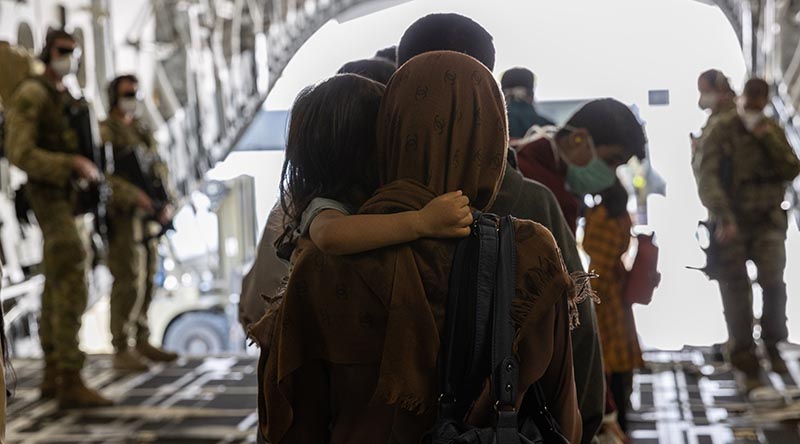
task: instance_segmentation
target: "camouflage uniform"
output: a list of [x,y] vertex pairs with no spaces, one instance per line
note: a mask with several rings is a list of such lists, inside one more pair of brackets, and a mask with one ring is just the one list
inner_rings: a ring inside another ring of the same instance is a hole
[[[139,214],[134,207],[121,202],[111,205],[109,215],[110,226],[108,260],[108,266],[114,277],[111,296],[111,329],[114,347],[118,350],[124,350],[128,345],[127,323],[133,320],[137,344],[147,343],[150,334],[147,319],[147,311],[153,296],[153,280],[157,266],[157,238],[142,244],[148,221]],[[130,127],[112,114],[108,119],[101,124],[101,135],[104,142],[109,142],[113,145],[114,155],[118,156],[138,145],[153,157],[157,156],[157,146],[151,132],[144,124],[137,120]],[[164,181],[165,167],[159,161],[153,164],[155,174]],[[123,172],[118,172],[117,180],[133,187],[126,179]],[[141,298],[137,313],[134,313],[139,298]]]
[[711,129],[720,118],[731,113],[735,113],[736,109],[735,103],[732,100],[720,106],[718,110],[712,112],[709,116],[704,126],[701,130],[701,134],[699,138],[695,140],[695,149],[692,154],[691,162],[694,175],[697,182],[699,182],[700,161],[702,157],[700,154],[702,150],[702,142],[709,134]]
[[708,259],[717,262],[717,278],[720,286],[729,338],[728,348],[734,365],[753,365],[754,345],[752,333],[753,315],[751,296],[751,285],[746,268],[746,260],[752,260],[758,268],[758,282],[763,291],[762,337],[769,350],[774,350],[777,343],[786,339],[788,335],[786,324],[786,289],[783,277],[786,259],[785,246],[787,223],[787,212],[781,208],[787,184],[800,173],[800,162],[786,138],[782,128],[770,120],[768,132],[760,137],[747,131],[734,109],[719,116],[702,141],[697,154],[697,169],[698,187],[701,200],[708,209],[712,221],[722,224],[736,223],[739,233],[737,237],[719,247],[716,257]]
[[84,357],[79,348],[78,334],[82,315],[87,303],[87,289],[84,265],[86,254],[73,214],[75,194],[71,185],[73,157],[78,151],[75,133],[71,130],[63,110],[74,99],[66,92],[58,92],[50,81],[43,77],[36,77],[19,85],[8,107],[7,115],[6,152],[10,161],[28,174],[27,193],[44,238],[43,264],[45,279],[39,332],[46,365],[48,369],[77,370],[83,367]]

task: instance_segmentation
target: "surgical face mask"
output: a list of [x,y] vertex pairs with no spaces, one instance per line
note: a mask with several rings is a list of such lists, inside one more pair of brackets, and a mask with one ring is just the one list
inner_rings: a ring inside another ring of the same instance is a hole
[[616,172],[602,160],[595,156],[590,163],[585,166],[568,165],[566,181],[571,191],[575,194],[581,196],[600,192],[612,186],[616,180]]
[[566,182],[572,192],[577,195],[582,196],[600,192],[612,186],[616,180],[616,171],[597,156],[596,149],[590,137],[588,141],[592,155],[592,159],[586,166],[579,166],[571,163],[565,159],[567,166]]
[[763,111],[747,110],[742,109],[739,113],[740,118],[748,132],[752,132],[758,124],[762,122],[766,117]]
[[700,97],[698,104],[701,109],[706,110],[712,109],[717,103],[719,98],[717,93],[703,93]]
[[138,109],[138,100],[134,98],[121,98],[118,103],[119,108],[123,113],[128,114],[135,114]]
[[76,71],[75,66],[74,60],[72,56],[63,56],[51,62],[50,66],[54,73],[61,77],[74,73]]

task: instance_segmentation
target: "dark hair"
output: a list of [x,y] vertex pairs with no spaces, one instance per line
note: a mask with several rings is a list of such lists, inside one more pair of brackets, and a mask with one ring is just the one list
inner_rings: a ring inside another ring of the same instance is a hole
[[711,69],[701,73],[698,80],[703,80],[707,82],[713,86],[716,91],[722,92],[735,95],[734,91],[731,87],[728,78],[719,70],[715,69]]
[[281,245],[290,233],[293,225],[298,224],[305,208],[316,197],[330,198],[357,208],[378,186],[377,169],[375,165],[376,123],[384,86],[376,82],[355,74],[341,74],[305,89],[296,98],[292,110],[283,168],[280,182],[281,204],[285,214],[286,230],[276,241],[276,245]]
[[495,58],[495,50],[492,36],[481,25],[469,18],[458,14],[449,13],[445,14],[431,14],[421,18],[412,24],[404,33],[397,49],[398,67],[416,56],[428,52],[442,50],[447,50],[464,53],[478,60],[490,70],[494,70]]
[[565,135],[575,128],[585,128],[590,134],[595,145],[622,145],[626,153],[642,160],[645,156],[645,147],[647,140],[642,126],[629,107],[614,99],[605,98],[588,102],[571,117],[565,126],[558,132],[557,137]]
[[768,83],[763,79],[759,78],[751,78],[745,84],[743,93],[745,97],[750,98],[768,98],[770,91],[770,87]]
[[40,55],[41,61],[46,65],[50,63],[51,57],[51,52],[56,40],[60,40],[62,39],[76,42],[74,36],[65,30],[61,29],[50,29],[47,33],[45,40],[45,44]]
[[109,104],[111,108],[115,107],[118,103],[119,99],[119,86],[123,81],[127,81],[136,84],[140,83],[139,82],[138,78],[132,74],[118,76],[111,81],[108,86],[107,92],[108,96]]
[[515,67],[504,72],[501,79],[501,86],[503,90],[510,88],[519,87],[523,87],[533,92],[535,85],[535,77],[533,72],[526,68],[519,67]]
[[394,45],[389,47],[378,50],[374,56],[374,58],[378,58],[387,60],[397,66],[397,47],[398,46]]
[[385,85],[389,80],[395,71],[395,65],[384,59],[374,58],[352,61],[347,63],[340,68],[337,74],[345,74],[347,73],[360,75],[369,79]]
[[626,188],[625,188],[618,179],[613,185],[599,194],[602,200],[601,203],[606,209],[609,217],[615,218],[627,213],[627,206],[629,199],[629,194]]

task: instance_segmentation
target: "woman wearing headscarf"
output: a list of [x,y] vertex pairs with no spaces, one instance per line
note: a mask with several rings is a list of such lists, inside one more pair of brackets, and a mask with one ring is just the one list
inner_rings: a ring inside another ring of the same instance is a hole
[[[316,248],[305,249],[297,259],[277,321],[261,387],[260,431],[270,443],[417,443],[434,422],[437,411],[437,357],[439,349],[439,333],[444,324],[448,279],[457,240],[424,239],[348,257],[325,256]],[[492,205],[504,173],[507,145],[507,126],[503,97],[491,73],[476,60],[462,54],[442,51],[419,55],[401,67],[388,84],[379,112],[377,159],[381,186],[361,208],[360,213],[386,214],[419,209],[441,193],[461,189],[476,209],[485,210]],[[519,220],[515,222],[517,249],[517,286],[511,314],[518,331],[514,345],[520,361],[520,403],[528,386],[541,380],[549,405],[567,438],[577,443],[581,434],[573,374],[569,331],[574,289],[551,234],[539,224]],[[476,425],[488,425],[494,417],[488,387],[472,408],[468,421]]]

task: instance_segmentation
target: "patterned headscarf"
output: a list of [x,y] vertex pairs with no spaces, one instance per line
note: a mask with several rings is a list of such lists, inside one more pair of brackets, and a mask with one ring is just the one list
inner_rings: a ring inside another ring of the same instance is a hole
[[508,139],[505,106],[503,96],[491,72],[475,59],[464,54],[447,51],[437,51],[417,56],[400,68],[388,84],[379,114],[378,131],[378,154],[381,183],[386,184],[398,180],[411,180],[421,183],[437,195],[460,189],[469,197],[473,207],[484,210],[490,207],[498,190],[504,172]]
[[[491,207],[500,186],[504,172],[508,137],[503,97],[493,76],[480,62],[469,56],[451,51],[437,51],[416,56],[401,67],[389,82],[380,108],[377,128],[379,179],[383,185],[362,208],[361,213],[389,213],[420,209],[436,196],[449,191],[462,190],[474,208],[485,210]],[[371,257],[374,261],[356,266],[362,279],[376,294],[383,295],[388,311],[379,378],[375,393],[376,400],[389,404],[398,404],[411,411],[430,411],[436,396],[435,367],[438,351],[439,330],[444,318],[444,304],[454,243],[429,240],[421,240],[413,244]]]

